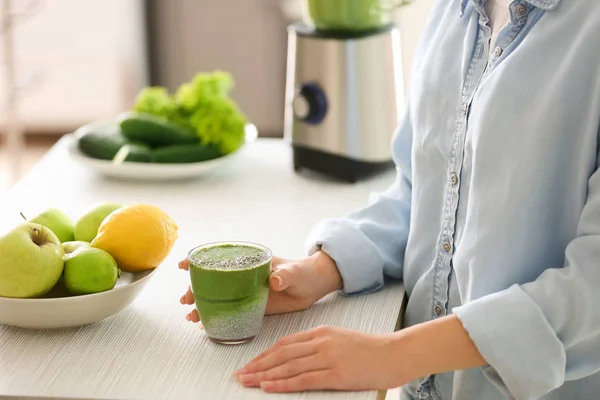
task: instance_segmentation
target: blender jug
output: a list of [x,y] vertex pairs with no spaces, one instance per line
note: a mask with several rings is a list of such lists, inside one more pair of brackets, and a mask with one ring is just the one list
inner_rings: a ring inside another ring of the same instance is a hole
[[384,27],[392,22],[392,13],[395,8],[407,4],[411,0],[307,0],[305,7],[305,23],[312,25],[318,30],[325,31],[362,31],[378,29]]

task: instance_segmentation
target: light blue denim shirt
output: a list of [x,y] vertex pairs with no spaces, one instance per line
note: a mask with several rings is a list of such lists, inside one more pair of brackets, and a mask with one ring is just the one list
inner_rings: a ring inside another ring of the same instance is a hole
[[415,55],[406,113],[394,137],[392,148],[397,170],[396,182],[363,208],[344,218],[323,220],[308,237],[309,253],[321,248],[336,261],[344,281],[344,294],[365,294],[382,288],[384,277],[402,278],[409,297],[404,323],[407,327],[453,313],[460,318],[488,366],[426,377],[403,387],[402,398],[460,400],[533,399],[553,400],[600,399],[600,174],[598,167],[600,112],[600,0],[515,0],[510,7],[510,22],[499,34],[494,48],[489,51],[490,32],[484,8],[485,0],[436,0]]

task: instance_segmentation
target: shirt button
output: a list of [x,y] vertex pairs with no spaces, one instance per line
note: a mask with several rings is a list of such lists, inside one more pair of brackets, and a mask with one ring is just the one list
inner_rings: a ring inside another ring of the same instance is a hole
[[516,11],[519,16],[522,16],[527,13],[528,10],[526,6],[522,4],[521,3],[518,7],[517,5]]
[[468,108],[466,104],[462,106],[462,111],[463,115],[466,115],[467,111]]
[[496,47],[494,51],[494,55],[497,57],[499,57],[502,53],[503,51],[501,47]]
[[435,314],[439,316],[441,315],[443,311],[442,307],[438,304],[439,305],[435,305],[434,310]]
[[447,241],[443,243],[443,248],[445,252],[450,252],[452,248],[452,247],[449,241]]
[[457,184],[458,182],[458,177],[456,173],[454,172],[452,173],[451,174],[450,181],[453,186]]

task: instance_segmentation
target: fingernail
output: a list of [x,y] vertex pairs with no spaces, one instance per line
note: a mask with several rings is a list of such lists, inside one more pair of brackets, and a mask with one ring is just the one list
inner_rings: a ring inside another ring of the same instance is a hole
[[247,373],[247,369],[244,367],[239,369],[235,371],[234,371],[233,375],[235,376],[239,376]]
[[282,287],[283,285],[283,278],[281,276],[277,275],[275,275],[275,277],[278,283],[278,287]]
[[260,385],[261,389],[268,391],[274,389],[275,385],[274,382],[268,381],[263,381],[265,382],[261,382]]
[[254,377],[252,374],[243,374],[245,375],[240,375],[238,376],[238,380],[242,383],[248,383],[252,381]]
[[190,315],[188,315],[190,314],[186,315],[186,320],[190,321],[191,319]]
[[184,304],[184,297],[181,297],[180,299],[180,303],[183,304]]

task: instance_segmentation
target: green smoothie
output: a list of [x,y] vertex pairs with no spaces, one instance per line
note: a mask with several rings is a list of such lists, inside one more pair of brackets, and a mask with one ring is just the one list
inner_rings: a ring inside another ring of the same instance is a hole
[[256,244],[239,242],[227,242],[204,245],[191,250],[188,257],[192,290],[199,315],[208,337],[215,342],[227,344],[235,344],[247,342],[256,336],[261,329],[269,293],[268,279],[271,267],[271,253],[269,249]]

